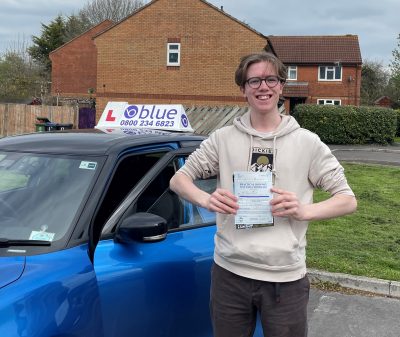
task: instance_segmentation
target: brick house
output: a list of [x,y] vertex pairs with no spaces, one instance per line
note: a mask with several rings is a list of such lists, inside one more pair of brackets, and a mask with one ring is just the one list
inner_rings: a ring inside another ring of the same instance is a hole
[[234,72],[241,56],[251,52],[263,50],[268,38],[214,6],[203,0],[154,0],[112,27],[98,35],[94,38],[98,53],[97,96],[98,117],[109,100],[143,103],[178,103],[186,105],[220,105],[245,104],[244,98],[234,82]]
[[361,74],[362,60],[357,35],[345,35],[343,36],[268,36],[268,45],[266,49],[276,54],[288,68],[288,80],[283,90],[286,111],[292,111],[295,105],[301,103],[343,105],[360,105]]
[[382,96],[380,97],[374,101],[374,105],[387,108],[391,108],[392,107],[394,102],[387,96]]
[[113,22],[106,20],[63,45],[50,53],[50,59],[52,63],[52,68],[51,79],[52,83],[51,88],[51,94],[55,96],[80,98],[78,97],[88,97],[91,90],[95,91],[97,79],[97,56],[96,47],[93,40],[93,36],[111,26]]

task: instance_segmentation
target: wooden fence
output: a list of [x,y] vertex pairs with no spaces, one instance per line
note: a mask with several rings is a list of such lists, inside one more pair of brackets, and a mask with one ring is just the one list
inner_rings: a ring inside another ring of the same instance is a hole
[[199,107],[185,107],[186,113],[188,116],[190,123],[192,127],[196,133],[204,135],[208,135],[214,131],[224,126],[232,124],[232,122],[235,117],[243,115],[248,109],[248,107],[230,106],[203,106]]
[[36,130],[37,117],[47,117],[52,123],[72,124],[77,128],[78,122],[78,107],[74,106],[53,106],[35,105],[13,104],[0,104],[0,137],[2,137],[26,133],[35,132]]

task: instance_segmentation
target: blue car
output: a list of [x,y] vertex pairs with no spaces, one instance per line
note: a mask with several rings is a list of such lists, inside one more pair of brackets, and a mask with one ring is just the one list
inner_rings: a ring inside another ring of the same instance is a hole
[[[0,336],[13,337],[110,337],[212,337],[209,309],[210,270],[213,258],[213,237],[215,233],[215,214],[181,199],[169,189],[169,180],[182,165],[189,154],[197,148],[204,137],[188,133],[150,129],[128,129],[127,124],[141,125],[140,117],[134,124],[133,119],[142,116],[148,126],[153,124],[145,107],[128,106],[120,109],[126,118],[114,119],[112,109],[106,108],[102,121],[109,120],[120,125],[89,130],[71,130],[59,132],[43,132],[0,139]],[[186,118],[168,110],[164,115],[171,120],[154,122],[169,127],[180,119],[184,126],[189,125]],[[206,191],[215,191],[216,178],[195,182]],[[257,337],[262,335],[258,328]]]
[[[85,132],[41,133],[3,138],[0,144],[0,336],[152,336],[212,336],[208,311],[210,273],[215,227],[215,215],[178,198],[169,188],[169,180],[185,159],[200,143],[203,137],[171,132],[160,134],[115,134],[93,130]],[[204,189],[215,189],[215,178],[199,182]]]

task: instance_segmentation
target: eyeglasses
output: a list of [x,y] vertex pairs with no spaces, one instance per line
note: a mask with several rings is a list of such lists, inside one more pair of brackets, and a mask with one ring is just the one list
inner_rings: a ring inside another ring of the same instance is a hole
[[269,88],[274,88],[280,82],[281,82],[280,78],[277,76],[267,76],[266,78],[254,77],[248,79],[245,83],[247,83],[248,84],[250,88],[257,89],[261,86],[262,82],[264,81]]

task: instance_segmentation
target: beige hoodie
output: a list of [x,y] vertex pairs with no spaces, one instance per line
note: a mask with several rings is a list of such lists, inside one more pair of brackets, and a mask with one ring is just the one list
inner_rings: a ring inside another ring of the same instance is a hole
[[[217,175],[219,187],[233,191],[233,171],[243,171],[272,169],[275,179],[274,186],[295,193],[301,203],[307,204],[312,203],[314,188],[321,188],[332,195],[339,194],[354,195],[347,183],[342,167],[326,145],[322,143],[317,135],[300,127],[296,120],[290,116],[282,115],[282,120],[278,128],[273,133],[265,134],[256,131],[251,127],[249,113],[235,119],[232,126],[224,127],[212,133],[190,157],[180,171],[194,179]],[[233,215],[217,214],[217,231],[215,237],[215,246],[214,259],[217,264],[234,273],[248,278],[273,282],[285,282],[297,280],[305,276],[306,272],[305,254],[307,222],[280,217],[274,217],[274,226],[246,229],[236,229]],[[267,159],[266,153],[270,154]]]

